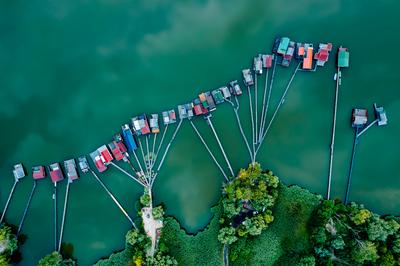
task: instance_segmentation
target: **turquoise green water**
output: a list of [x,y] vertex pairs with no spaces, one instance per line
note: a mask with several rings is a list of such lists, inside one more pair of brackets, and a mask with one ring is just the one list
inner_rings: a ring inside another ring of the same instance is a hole
[[[376,101],[386,108],[390,121],[387,127],[373,127],[362,137],[356,157],[351,198],[380,213],[399,213],[400,181],[398,172],[399,154],[398,149],[400,96],[398,85],[400,80],[396,44],[400,39],[397,11],[400,5],[397,1],[327,1],[200,1],[171,4],[164,1],[83,1],[79,4],[68,1],[9,1],[0,3],[0,123],[1,127],[0,204],[4,204],[13,181],[11,170],[13,164],[21,161],[27,167],[61,161],[87,153],[108,141],[114,132],[134,114],[158,112],[192,99],[201,91],[219,87],[234,79],[241,79],[240,69],[250,66],[253,55],[270,51],[273,39],[277,34],[286,35],[296,40],[313,42],[328,41],[349,47],[351,54],[351,68],[344,70],[340,94],[332,192],[335,197],[343,198],[351,150],[353,132],[349,125],[351,107],[368,107],[372,115],[372,103]],[[325,194],[326,188],[334,86],[334,62],[331,58],[327,65],[316,73],[300,73],[296,76],[284,105],[270,131],[258,158],[265,166],[272,169],[288,184],[298,184],[318,193]],[[209,223],[210,207],[217,201],[223,179],[188,123],[184,123],[155,184],[155,201],[166,203],[167,213],[176,217],[187,231],[195,232]],[[64,240],[74,245],[74,254],[82,265],[88,265],[116,250],[124,248],[124,235],[130,225],[91,176],[84,176],[72,185]],[[22,265],[31,265],[44,255],[52,251],[53,241],[51,186],[49,180],[42,180],[39,184],[23,230],[29,237],[22,249],[23,257]],[[212,119],[235,170],[249,162],[230,105],[219,106]],[[111,169],[101,177],[131,214],[135,214],[134,204],[142,189],[128,178]],[[28,178],[19,184],[7,214],[7,221],[18,224],[32,183]],[[278,68],[276,75],[272,106],[274,106],[293,69]],[[202,119],[196,119],[195,123],[223,162],[210,130]],[[249,134],[248,98],[245,94],[240,100],[242,105],[241,115]],[[66,182],[59,188],[61,201]]]

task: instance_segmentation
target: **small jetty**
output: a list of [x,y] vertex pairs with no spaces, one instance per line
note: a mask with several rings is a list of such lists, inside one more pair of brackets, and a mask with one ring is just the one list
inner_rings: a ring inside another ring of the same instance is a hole
[[25,208],[18,227],[17,234],[17,238],[22,230],[23,225],[26,218],[27,213],[30,207],[31,202],[34,194],[36,190],[37,185],[37,181],[45,178],[46,176],[45,167],[43,166],[34,166],[32,169],[33,185],[26,204]]
[[63,212],[61,226],[59,237],[58,250],[59,253],[61,249],[61,248],[64,231],[64,227],[65,225],[67,208],[69,193],[70,188],[70,184],[77,180],[79,177],[76,164],[75,159],[70,159],[65,161],[64,162],[64,167],[67,177],[67,182],[65,195],[64,202]]
[[246,69],[242,70],[243,79],[243,83],[246,85],[248,94],[249,102],[250,113],[252,138],[252,150],[254,155],[255,147],[255,130],[256,132],[255,125],[254,116],[253,112],[253,108],[252,97],[250,87],[251,86],[254,84],[253,77],[251,74],[251,70],[249,69]]
[[58,221],[57,208],[57,183],[62,181],[64,178],[60,165],[56,162],[48,166],[49,170],[50,177],[54,185],[53,195],[54,209],[54,250],[57,250],[58,246],[58,239],[57,230],[58,226],[57,219]]
[[22,164],[20,163],[15,165],[14,166],[13,172],[14,178],[14,182],[12,187],[10,191],[4,208],[3,209],[2,214],[0,220],[0,224],[2,223],[4,219],[9,205],[13,195],[16,187],[19,181],[26,176],[26,173],[24,168]]
[[200,133],[197,128],[192,121],[189,121],[192,127],[203,144],[210,155],[214,162],[217,166],[221,172],[227,182],[229,182],[229,179],[223,169],[214,155],[207,144],[204,139]]
[[[337,71],[335,75],[336,83],[334,101],[334,105],[332,125],[331,141],[330,148],[330,156],[328,169],[327,199],[330,199],[331,190],[332,174],[333,169],[334,149],[335,141],[336,127],[337,113],[338,105],[339,87],[341,84],[341,67],[349,67],[348,60],[346,64],[340,63],[340,54],[345,50],[348,54],[348,49],[341,46],[338,50]],[[315,57],[318,59],[316,60],[323,61],[316,64],[323,66],[329,57],[329,53],[332,49],[332,44],[328,43],[329,44],[320,44],[320,49],[318,53],[327,54],[327,57],[319,55]]]
[[116,198],[107,187],[101,180],[97,174],[89,167],[87,172],[89,172],[94,176],[96,180],[106,192],[113,201],[117,206],[123,214],[128,220],[135,229],[137,229],[137,227],[133,221],[133,220],[119,202]]
[[352,149],[352,153],[349,170],[346,189],[344,203],[346,204],[348,203],[351,186],[352,176],[353,170],[356,151],[357,145],[359,143],[359,139],[361,135],[374,125],[378,123],[378,126],[380,121],[382,126],[387,124],[387,118],[386,113],[383,107],[379,107],[375,104],[373,105],[374,109],[375,119],[368,124],[368,109],[355,108],[352,110],[351,121],[351,126],[355,129],[354,140]]

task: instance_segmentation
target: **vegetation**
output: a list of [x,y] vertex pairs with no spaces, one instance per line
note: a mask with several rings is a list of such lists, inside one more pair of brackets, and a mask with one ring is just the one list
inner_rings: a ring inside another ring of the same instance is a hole
[[159,248],[161,251],[163,247],[167,246],[170,254],[174,256],[179,265],[222,265],[222,253],[221,255],[222,246],[217,237],[220,226],[219,221],[222,214],[222,205],[220,204],[210,209],[214,215],[208,226],[204,230],[199,232],[195,235],[188,234],[182,229],[177,221],[172,217],[167,217],[164,222],[163,232],[160,241]]
[[254,164],[250,164],[247,169],[241,169],[237,177],[232,181],[224,186],[222,198],[223,211],[223,215],[220,221],[222,225],[218,235],[218,240],[224,244],[231,244],[237,241],[239,237],[243,237],[260,235],[265,228],[274,220],[271,209],[274,205],[278,194],[279,179],[271,171],[263,172],[259,163]]
[[336,264],[365,265],[400,265],[400,226],[399,219],[391,216],[385,217],[381,217],[364,208],[364,206],[353,203],[345,205],[337,201],[323,200],[316,212],[311,225],[312,235],[312,243],[313,247],[311,254],[315,259],[317,264],[331,265]]
[[0,265],[11,265],[12,259],[13,254],[17,251],[18,247],[18,243],[16,235],[13,232],[11,227],[7,225],[1,223],[0,228]]
[[[321,197],[297,186],[287,186],[280,184],[278,178],[271,172],[263,173],[258,164],[241,171],[236,179],[224,186],[222,199],[212,210],[214,215],[209,225],[202,231],[194,235],[187,234],[173,217],[165,217],[163,231],[159,242],[158,253],[151,259],[135,255],[135,250],[127,249],[110,257],[108,263],[98,265],[132,265],[197,265],[221,265],[223,260],[223,244],[229,244],[229,259],[231,265],[291,265],[302,266],[325,265],[400,265],[400,219],[392,216],[382,217],[373,213],[362,206],[352,203],[346,206],[338,201],[326,201]],[[132,232],[126,241],[135,244],[142,241],[138,234]],[[118,262],[112,258],[122,258]],[[171,254],[174,259],[166,254]]]
[[160,204],[160,206],[154,207],[152,210],[152,214],[154,219],[157,220],[163,220],[164,212],[163,208]]
[[71,259],[63,259],[62,255],[60,253],[56,252],[53,252],[40,260],[39,259],[38,266],[72,266],[76,265],[75,261],[74,261]]

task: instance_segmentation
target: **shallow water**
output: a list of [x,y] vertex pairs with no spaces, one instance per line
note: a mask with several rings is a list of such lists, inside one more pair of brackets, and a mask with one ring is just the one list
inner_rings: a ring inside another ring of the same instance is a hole
[[[336,47],[341,44],[351,49],[351,67],[344,70],[340,91],[332,195],[343,199],[354,131],[348,126],[351,107],[368,107],[372,115],[372,103],[376,102],[386,108],[390,121],[387,127],[375,126],[362,136],[356,157],[351,198],[380,213],[399,213],[400,181],[397,169],[400,127],[398,111],[400,107],[398,54],[394,43],[399,41],[397,11],[400,5],[397,1],[331,1],[324,3],[317,1],[201,1],[173,4],[155,1],[83,1],[79,4],[63,1],[52,2],[16,1],[0,3],[0,117],[1,130],[0,149],[2,154],[0,164],[0,204],[4,204],[13,181],[11,170],[13,164],[21,161],[28,167],[65,160],[91,151],[109,139],[129,117],[142,112],[158,112],[193,99],[200,91],[216,88],[233,79],[241,79],[240,69],[250,66],[253,55],[270,51],[273,39],[278,33],[300,41],[321,42],[331,41]],[[258,158],[263,165],[273,170],[286,184],[298,184],[318,193],[326,194],[329,149],[333,104],[335,61],[332,56],[327,65],[315,73],[299,73],[295,78],[284,105],[269,133]],[[188,232],[195,232],[209,223],[210,207],[217,201],[223,179],[189,124],[184,122],[155,184],[155,200],[166,204],[168,214],[174,215]],[[74,244],[74,254],[82,265],[88,265],[116,250],[124,248],[124,235],[130,225],[91,176],[84,176],[72,185],[64,241]],[[29,237],[22,249],[24,259],[21,265],[31,265],[53,249],[52,186],[48,179],[39,182],[23,231]],[[226,104],[218,107],[212,119],[235,171],[247,164],[249,160],[230,106]],[[127,177],[112,169],[101,176],[131,214],[135,215],[135,202],[141,193],[141,188]],[[32,183],[29,177],[18,185],[7,215],[7,221],[18,224]],[[278,68],[272,98],[274,107],[293,70],[293,66],[289,69]],[[223,159],[210,130],[201,118],[195,122],[223,164]],[[240,99],[242,119],[249,134],[248,98],[246,94]],[[60,212],[65,182],[60,187]],[[259,81],[259,91],[264,83],[263,77]]]

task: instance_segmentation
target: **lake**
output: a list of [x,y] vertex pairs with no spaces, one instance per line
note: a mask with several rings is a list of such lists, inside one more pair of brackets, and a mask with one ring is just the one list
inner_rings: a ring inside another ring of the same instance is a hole
[[[297,184],[316,193],[326,194],[334,93],[335,56],[337,47],[342,45],[350,49],[350,68],[343,70],[339,98],[332,189],[332,196],[340,199],[344,196],[354,133],[350,125],[351,108],[367,107],[372,118],[374,102],[384,106],[390,122],[386,127],[372,127],[360,140],[357,151],[350,198],[381,214],[399,214],[400,178],[398,173],[400,124],[399,57],[396,44],[400,41],[398,17],[399,1],[290,1],[286,0],[260,1],[185,1],[179,4],[156,0],[139,1],[82,1],[78,3],[63,1],[3,1],[0,5],[0,120],[1,129],[0,150],[0,203],[3,208],[13,182],[12,165],[21,161],[28,169],[37,164],[46,165],[87,154],[106,142],[133,116],[143,113],[158,113],[194,99],[200,92],[220,87],[235,79],[242,80],[241,69],[250,67],[255,54],[270,52],[275,35],[287,36],[300,42],[333,42],[334,50],[328,63],[315,73],[299,72],[295,77],[284,104],[269,132],[258,157],[263,166],[274,171],[285,184]],[[206,226],[211,217],[210,208],[218,201],[223,178],[188,122],[184,122],[155,183],[154,196],[156,203],[164,202],[167,214],[175,216],[187,232],[194,233]],[[113,252],[124,248],[124,236],[130,225],[92,176],[87,175],[71,185],[64,241],[74,244],[74,253],[81,265],[89,265]],[[28,238],[22,248],[23,260],[20,265],[31,265],[53,250],[53,220],[52,183],[48,179],[40,181],[23,229]],[[214,112],[212,120],[235,172],[249,163],[248,153],[242,140],[230,105],[222,104]],[[135,182],[112,168],[100,176],[132,216],[137,213],[136,203],[143,190]],[[6,216],[9,222],[18,224],[33,182],[28,176],[18,185]],[[273,89],[271,107],[275,107],[294,69],[294,63],[289,69],[277,67]],[[210,129],[202,118],[195,118],[195,123],[225,169],[226,165]],[[246,132],[250,133],[250,119],[247,92],[240,99],[240,113]],[[61,211],[66,182],[59,185],[59,216]],[[259,80],[260,96],[264,82],[264,74]]]

